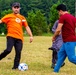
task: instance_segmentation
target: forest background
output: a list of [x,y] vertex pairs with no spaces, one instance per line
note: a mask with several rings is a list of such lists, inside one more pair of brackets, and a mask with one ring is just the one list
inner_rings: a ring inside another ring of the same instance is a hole
[[[20,13],[25,16],[31,29],[33,33],[33,35],[34,35],[38,36],[39,34],[39,36],[45,34],[49,34],[51,31],[51,29],[54,23],[58,18],[59,16],[58,15],[58,11],[57,13],[56,7],[58,4],[63,3],[67,6],[68,11],[73,15],[75,16],[75,0],[0,0],[0,18],[4,17],[3,16],[12,12],[11,7],[12,3],[15,2],[20,2],[21,6],[21,12]],[[7,32],[6,25],[5,24],[1,24],[0,27],[0,34],[4,34],[2,33],[6,34]],[[24,33],[26,33],[25,29],[23,28]]]

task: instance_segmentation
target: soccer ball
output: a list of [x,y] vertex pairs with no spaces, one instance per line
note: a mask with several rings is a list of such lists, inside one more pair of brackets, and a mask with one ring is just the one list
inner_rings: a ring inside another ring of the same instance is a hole
[[18,67],[18,68],[20,71],[24,71],[28,70],[28,65],[25,63],[20,63]]

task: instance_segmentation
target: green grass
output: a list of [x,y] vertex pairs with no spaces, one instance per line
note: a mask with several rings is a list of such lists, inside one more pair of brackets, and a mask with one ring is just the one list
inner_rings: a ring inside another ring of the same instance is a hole
[[[52,51],[48,50],[48,47],[50,47],[52,43],[51,41],[51,37],[49,36],[35,36],[33,42],[31,43],[29,43],[29,37],[24,37],[24,44],[22,52],[21,61],[22,62],[27,63],[29,68],[27,71],[12,70],[11,68],[12,68],[14,58],[15,52],[14,53],[14,48],[13,48],[11,53],[6,57],[0,61],[0,75],[76,75],[76,66],[68,61],[68,59],[65,60],[66,65],[59,70],[61,71],[57,74],[53,74],[53,69],[50,68],[51,62],[51,57],[52,59],[51,55]],[[6,47],[6,38],[4,37],[0,37],[0,54]]]
[[47,33],[43,33],[42,36],[52,36],[54,34],[51,32]]

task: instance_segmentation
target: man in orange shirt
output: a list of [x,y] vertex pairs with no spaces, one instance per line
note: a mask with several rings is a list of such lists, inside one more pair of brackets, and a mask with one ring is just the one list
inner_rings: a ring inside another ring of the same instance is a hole
[[0,23],[5,23],[7,27],[7,48],[4,50],[5,51],[0,54],[0,60],[8,55],[11,51],[13,46],[14,46],[16,54],[15,52],[15,55],[14,64],[12,69],[17,69],[20,61],[21,56],[21,52],[23,44],[23,35],[22,26],[24,26],[25,27],[27,32],[30,36],[30,44],[33,40],[33,36],[31,31],[24,16],[20,15],[20,3],[16,2],[12,4],[12,7],[13,13],[6,15],[0,20]]

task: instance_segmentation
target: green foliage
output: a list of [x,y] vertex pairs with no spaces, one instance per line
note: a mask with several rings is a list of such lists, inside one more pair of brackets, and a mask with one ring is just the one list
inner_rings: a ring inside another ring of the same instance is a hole
[[51,16],[50,19],[51,25],[55,24],[54,23],[59,17],[57,10],[56,11],[57,4],[55,4],[51,7],[50,16]]
[[1,17],[5,16],[7,14],[12,13],[12,10],[10,9],[6,10],[5,10],[1,12]]
[[[6,26],[5,24],[1,24],[0,27],[0,33],[5,33],[6,35],[7,31]],[[13,11],[10,9],[6,10],[5,10],[1,12],[1,17],[5,16],[7,14],[11,13]]]
[[67,1],[69,0],[64,1],[66,0],[62,0],[62,3],[65,3],[67,7],[67,10],[69,10],[71,14],[75,16],[75,4],[76,0],[71,0]]
[[51,21],[50,28],[50,32],[52,28],[52,27],[55,22],[55,21],[59,19],[59,17],[58,13],[56,9],[57,5],[61,2],[57,2],[59,3],[53,5],[50,9],[50,23]]
[[42,35],[42,33],[46,33],[47,31],[47,24],[46,19],[43,14],[42,14],[40,10],[36,10],[34,13],[33,11],[28,13],[28,18],[27,18],[30,28],[31,28],[34,35]]
[[30,27],[33,33],[34,26],[33,21],[35,20],[33,20],[35,16],[35,14],[32,10],[31,12],[28,12],[28,15],[27,20]]
[[[30,17],[32,18],[28,21],[32,31],[33,31],[34,35],[36,35],[34,34],[38,35],[39,34],[40,36],[40,32],[42,35],[42,33],[49,32],[49,28],[51,31],[51,29],[53,25],[53,24],[58,17],[58,14],[56,10],[54,10],[55,8],[58,4],[59,3],[64,3],[68,6],[67,7],[71,14],[75,15],[75,0],[68,0],[70,1],[66,0],[0,0],[0,18],[9,13],[11,13],[11,4],[14,2],[20,2],[21,6],[21,14],[25,16],[27,17],[25,18],[30,18]],[[37,25],[38,27],[37,23],[36,26],[34,22],[32,23],[32,20],[33,22],[35,17],[35,20],[38,24],[39,19],[39,18],[42,19],[41,17],[37,16],[39,17],[36,16],[40,14],[38,14],[36,13],[40,10],[41,13],[40,16],[42,14],[46,21],[44,21],[47,23],[44,23],[44,22],[42,23],[40,22],[39,26],[40,25],[42,26],[42,28],[38,28]],[[3,30],[5,30],[5,26],[1,25],[3,26],[0,25],[1,31],[0,29],[0,33],[5,32],[5,33],[7,32]],[[44,26],[40,24],[44,24],[46,26]],[[31,16],[28,16],[28,12],[29,14]],[[37,30],[38,30],[37,34],[36,32]],[[37,19],[38,21],[36,21]],[[31,22],[29,22],[30,20]],[[38,29],[40,29],[39,31]],[[46,25],[47,24],[47,27]]]

